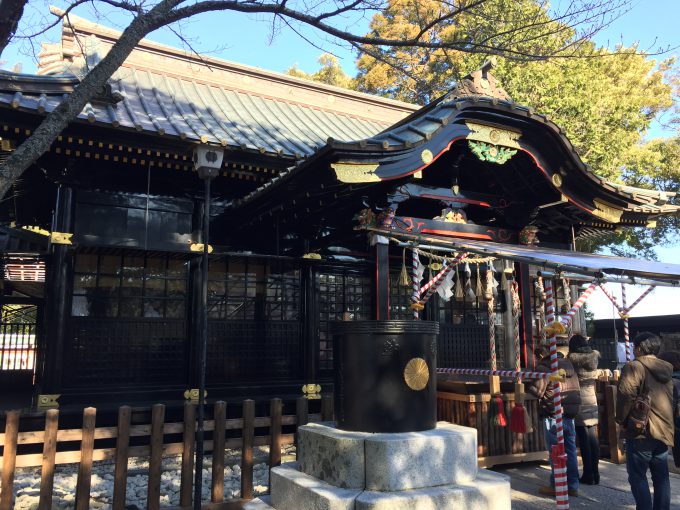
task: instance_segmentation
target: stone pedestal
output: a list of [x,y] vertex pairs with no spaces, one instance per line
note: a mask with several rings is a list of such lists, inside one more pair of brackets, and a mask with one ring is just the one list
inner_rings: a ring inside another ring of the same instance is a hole
[[440,421],[436,429],[420,432],[392,433],[367,433],[342,431],[329,424],[311,424],[298,428],[298,460],[272,469],[270,483],[271,497],[253,500],[244,506],[245,510],[399,510],[462,508],[480,510],[510,510],[511,505],[509,477],[477,468],[477,430]]

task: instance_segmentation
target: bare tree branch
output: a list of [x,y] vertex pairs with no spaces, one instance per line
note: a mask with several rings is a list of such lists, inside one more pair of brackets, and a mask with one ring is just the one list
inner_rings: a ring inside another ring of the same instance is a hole
[[[294,25],[308,26],[394,67],[399,65],[384,55],[381,49],[386,47],[407,48],[412,47],[428,50],[458,51],[488,55],[497,55],[516,60],[533,60],[556,56],[563,52],[574,52],[574,46],[584,41],[584,37],[566,37],[563,46],[552,48],[533,43],[553,34],[583,26],[585,34],[591,34],[616,16],[610,9],[618,9],[628,4],[630,0],[572,0],[563,11],[554,13],[550,22],[538,16],[537,12],[545,12],[546,7],[538,4],[538,11],[527,13],[516,25],[528,27],[526,32],[508,27],[507,20],[500,20],[495,36],[468,33],[446,41],[432,36],[432,31],[452,24],[461,14],[472,15],[488,0],[442,1],[442,8],[429,20],[419,13],[418,31],[414,35],[406,37],[391,37],[375,33],[364,35],[353,31],[356,23],[343,29],[338,22],[352,15],[382,12],[387,6],[386,0],[320,0],[311,2],[287,0],[200,0],[188,4],[186,0],[161,0],[146,11],[142,0],[74,0],[67,9],[59,14],[59,19],[67,17],[75,7],[84,3],[101,3],[135,14],[132,21],[102,60],[90,70],[80,83],[41,123],[31,136],[20,145],[0,166],[0,198],[4,196],[21,174],[48,149],[54,140],[82,110],[85,105],[123,63],[141,39],[154,30],[186,19],[200,13],[228,11],[250,14],[269,14],[275,19],[280,19],[304,39],[311,43]],[[0,22],[6,17],[4,8],[7,2],[24,5],[27,0],[1,0]],[[407,70],[407,76],[418,82],[417,70]],[[16,29],[16,20],[9,34],[10,38]],[[181,40],[188,44],[183,36],[175,32]]]

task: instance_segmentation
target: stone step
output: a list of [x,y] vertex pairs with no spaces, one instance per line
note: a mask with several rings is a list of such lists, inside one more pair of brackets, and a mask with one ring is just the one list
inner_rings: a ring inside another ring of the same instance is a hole
[[262,496],[252,500],[248,502],[243,505],[243,510],[276,510],[270,505],[271,501],[270,496]]
[[301,471],[337,487],[383,491],[403,490],[461,483],[474,479],[477,473],[477,434],[475,429],[460,426],[445,422],[439,422],[436,429],[420,432],[375,434],[338,430],[328,423],[306,425],[298,428],[298,460]]
[[270,481],[271,505],[277,510],[354,510],[354,502],[357,496],[362,492],[361,490],[340,488],[313,477],[298,470],[298,465],[295,461],[271,469]]
[[459,484],[392,492],[364,491],[356,498],[354,510],[428,510],[443,509],[488,510],[511,510],[511,490],[509,477],[496,473],[481,470],[475,480]]

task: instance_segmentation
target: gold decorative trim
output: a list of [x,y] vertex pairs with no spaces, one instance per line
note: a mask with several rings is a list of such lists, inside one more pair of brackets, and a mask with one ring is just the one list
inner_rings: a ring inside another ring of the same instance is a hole
[[58,399],[60,398],[60,394],[39,394],[37,397],[37,409],[54,409],[59,407]]
[[413,174],[413,177],[416,179],[422,179],[423,177],[423,173],[421,169]]
[[[21,228],[28,231],[41,235],[50,237],[51,233],[49,231],[37,226],[22,226]],[[14,224],[10,226],[14,227]]]
[[302,386],[302,391],[304,398],[311,400],[316,400],[321,399],[320,390],[321,392],[321,385],[312,383],[310,384],[306,384]]
[[10,152],[14,150],[15,148],[13,141],[8,139],[4,139],[0,138],[0,150],[4,152]]
[[428,149],[424,149],[421,153],[421,159],[423,163],[428,164],[432,162],[434,158],[433,153]]
[[596,208],[593,212],[594,215],[609,222],[614,223],[619,223],[623,214],[624,210],[618,207],[598,199],[594,199],[593,201]]
[[71,237],[74,235],[71,233],[52,232],[50,236],[50,240],[52,244],[72,245]]
[[379,167],[379,163],[333,163],[329,166],[336,172],[336,177],[340,182],[349,183],[380,182],[380,177],[375,174],[375,170]]
[[466,137],[468,140],[479,141],[491,144],[518,149],[521,148],[517,140],[521,137],[522,133],[471,122],[465,122],[466,126],[472,131]]
[[[203,243],[192,243],[190,246],[190,251],[193,252],[202,252],[204,251],[204,247]],[[208,245],[208,253],[212,253],[214,248],[210,245]]]
[[649,228],[656,228],[657,224],[657,220],[648,220],[646,224],[646,227]]
[[551,180],[554,186],[558,188],[562,186],[563,182],[563,180],[560,174],[556,173],[552,175]]
[[407,386],[413,390],[418,391],[422,390],[427,386],[429,379],[429,369],[425,360],[421,358],[412,358],[406,365],[404,372],[404,379]]

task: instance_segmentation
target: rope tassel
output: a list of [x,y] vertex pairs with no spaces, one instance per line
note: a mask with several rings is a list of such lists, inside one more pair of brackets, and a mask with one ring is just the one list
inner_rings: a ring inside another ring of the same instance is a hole
[[502,427],[507,426],[507,419],[505,415],[504,408],[504,403],[500,395],[496,395],[491,398],[489,405],[489,411],[490,423],[495,426]]
[[412,280],[408,272],[405,261],[406,257],[406,248],[404,248],[402,255],[402,265],[400,274],[399,279],[399,284],[403,287],[410,287],[412,284]]

